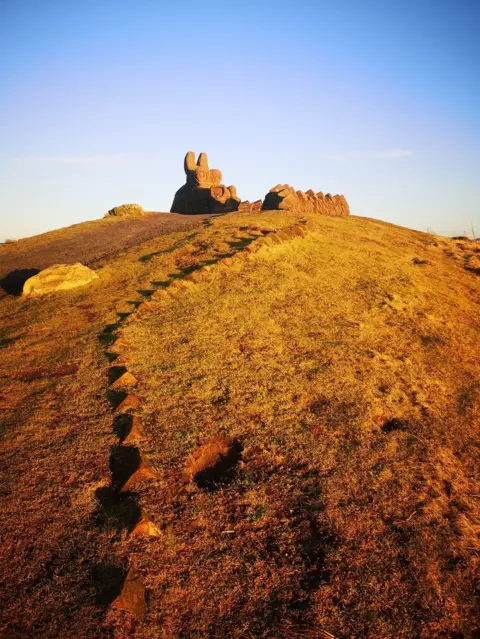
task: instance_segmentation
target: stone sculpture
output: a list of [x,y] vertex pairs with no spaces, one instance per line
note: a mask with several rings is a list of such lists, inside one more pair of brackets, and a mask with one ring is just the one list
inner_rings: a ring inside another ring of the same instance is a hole
[[312,189],[306,192],[296,191],[292,186],[279,184],[272,188],[265,197],[262,207],[263,210],[294,210],[307,213],[317,213],[330,216],[346,216],[350,215],[348,203],[343,195],[332,195],[328,192],[325,196],[322,192],[315,193]]
[[186,175],[186,183],[177,191],[170,212],[189,214],[214,213],[237,211],[240,203],[235,187],[231,185],[227,187],[221,183],[222,175],[218,169],[209,169],[207,155],[201,152],[196,163],[194,152],[188,152],[185,157],[184,168]]

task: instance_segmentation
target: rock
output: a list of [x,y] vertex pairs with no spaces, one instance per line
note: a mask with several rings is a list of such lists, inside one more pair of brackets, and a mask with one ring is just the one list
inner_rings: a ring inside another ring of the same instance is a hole
[[128,413],[131,411],[134,411],[141,407],[141,402],[140,398],[134,395],[127,395],[119,405],[115,408],[115,414]]
[[135,444],[141,441],[146,439],[142,423],[140,419],[137,415],[131,415],[130,429],[128,433],[122,440],[122,445],[130,445]]
[[138,204],[125,204],[120,206],[112,208],[104,217],[108,218],[108,217],[112,216],[117,217],[140,217],[145,215],[143,208]]
[[111,386],[112,389],[117,390],[125,389],[136,385],[138,381],[130,372],[127,371],[119,377]]
[[141,510],[139,519],[135,526],[131,532],[130,537],[136,536],[157,537],[162,534],[159,528],[155,524],[148,516],[145,511]]
[[225,483],[232,478],[235,467],[241,459],[243,448],[239,441],[228,436],[222,435],[218,435],[213,437],[205,444],[194,451],[190,456],[187,462],[186,473],[188,478],[196,483],[199,487],[204,488],[211,487],[216,484]]
[[262,207],[263,210],[289,210],[310,213],[317,213],[330,216],[348,216],[350,213],[348,203],[343,195],[332,195],[328,193],[325,195],[321,192],[316,193],[311,189],[305,192],[301,191],[296,191],[292,186],[278,184],[270,190],[265,197]]
[[128,572],[119,596],[112,602],[111,607],[132,614],[140,620],[144,618],[146,610],[145,593],[145,587],[141,576],[131,567]]
[[120,489],[120,494],[125,493],[130,491],[132,487],[135,487],[149,479],[159,479],[160,477],[159,473],[155,470],[147,463],[140,459],[140,462],[137,468],[132,474],[126,482]]
[[188,152],[185,157],[184,168],[186,175],[186,183],[177,191],[170,212],[189,214],[212,213],[228,212],[238,210],[240,200],[233,185],[227,187],[221,183],[222,175],[220,171],[215,169],[209,169],[207,155],[201,152],[196,163],[194,152]]
[[249,200],[240,202],[238,209],[240,211],[252,211],[261,210],[262,208],[262,200],[257,200],[252,203]]
[[55,292],[68,290],[89,284],[99,278],[96,272],[85,266],[79,263],[73,264],[61,264],[53,265],[43,270],[26,280],[23,287],[23,295],[28,296],[37,296]]

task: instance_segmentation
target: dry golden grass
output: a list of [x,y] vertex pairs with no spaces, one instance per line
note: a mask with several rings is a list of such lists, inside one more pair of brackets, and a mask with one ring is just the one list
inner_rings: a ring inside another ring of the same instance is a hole
[[[466,269],[457,243],[370,220],[321,218],[316,232],[288,243],[264,248],[249,261],[213,271],[213,279],[154,302],[152,309],[121,332],[127,343],[121,351],[137,379],[146,414],[149,455],[165,478],[142,492],[142,502],[158,525],[163,526],[164,537],[133,554],[151,589],[149,615],[139,637],[265,637],[320,636],[324,630],[340,637],[402,637],[473,636],[478,632],[479,502],[479,349],[478,278]],[[220,432],[237,439],[246,449],[234,482],[213,492],[191,486],[182,489],[181,472],[192,450]]]
[[[0,527],[0,560],[3,584],[0,594],[0,633],[10,637],[37,636],[85,637],[106,636],[110,632],[101,628],[106,606],[116,592],[127,565],[113,550],[122,533],[109,509],[110,464],[118,441],[112,429],[112,407],[115,397],[108,393],[109,383],[121,373],[122,367],[109,364],[105,354],[121,322],[158,288],[183,275],[176,263],[177,253],[189,242],[197,261],[215,261],[227,248],[229,253],[251,236],[248,231],[240,231],[236,219],[229,224],[223,223],[222,231],[209,227],[164,235],[92,263],[101,279],[91,286],[65,293],[32,300],[0,293],[0,351],[2,355],[0,377],[0,452],[2,468],[2,519]],[[27,240],[33,253],[40,248],[48,253],[45,235]],[[52,234],[52,246],[65,235],[61,231]]]
[[[0,560],[4,567],[0,630],[5,636],[190,638],[261,637],[416,638],[478,636],[480,530],[478,457],[480,413],[478,243],[448,240],[365,219],[317,219],[315,231],[286,243],[266,245],[250,258],[222,266],[216,261],[244,248],[264,230],[298,223],[294,214],[230,214],[196,230],[162,236],[95,263],[100,282],[84,289],[40,300],[0,297],[2,362],[0,401],[3,426],[1,447],[3,478]],[[112,410],[124,397],[122,389],[109,391],[109,384],[125,372],[122,357],[138,382],[132,392],[143,400],[141,449],[160,477],[138,488],[140,503],[161,533],[153,538],[130,534],[111,501],[111,473],[119,447],[112,425]],[[142,575],[148,592],[146,619],[138,625],[120,610],[105,614],[130,565]],[[210,264],[210,279],[151,301],[150,310],[129,314],[152,294]],[[225,477],[222,470],[200,486],[192,478],[227,457],[233,441],[238,452]],[[104,357],[123,322],[120,363]]]

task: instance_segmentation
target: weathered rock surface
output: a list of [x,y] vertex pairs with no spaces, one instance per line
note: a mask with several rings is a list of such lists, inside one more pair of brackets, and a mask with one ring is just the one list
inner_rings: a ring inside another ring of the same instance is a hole
[[64,291],[87,285],[99,278],[96,272],[81,263],[73,264],[61,264],[53,265],[43,270],[26,280],[23,287],[23,295],[28,296],[37,296],[60,291]]
[[310,213],[317,213],[330,216],[346,216],[350,215],[348,203],[343,195],[332,195],[328,192],[325,196],[322,192],[315,193],[312,189],[306,192],[296,191],[292,186],[279,184],[272,188],[265,197],[262,207],[263,210],[293,210]]
[[177,191],[171,208],[171,212],[190,214],[229,212],[238,210],[240,200],[233,185],[227,187],[221,183],[222,175],[220,171],[215,169],[209,169],[207,154],[200,153],[197,163],[193,152],[188,152],[185,157],[184,168],[186,175],[186,183]]
[[241,211],[246,211],[248,210],[253,211],[257,211],[262,209],[262,200],[257,200],[251,203],[251,202],[247,200],[248,201],[242,201],[239,205],[238,210]]
[[145,587],[141,576],[131,567],[128,572],[120,594],[112,603],[111,607],[131,614],[141,620],[144,618],[146,610],[145,593]]
[[145,215],[143,208],[138,204],[125,204],[120,206],[113,208],[106,213],[104,217],[108,217],[112,216],[117,217],[140,217]]

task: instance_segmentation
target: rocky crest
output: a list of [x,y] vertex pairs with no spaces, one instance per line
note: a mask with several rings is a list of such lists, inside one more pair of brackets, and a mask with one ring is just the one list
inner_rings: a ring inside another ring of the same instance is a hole
[[262,207],[263,210],[294,210],[309,213],[317,213],[330,216],[346,216],[350,215],[348,203],[343,195],[332,195],[328,193],[325,195],[321,192],[316,193],[311,189],[306,192],[300,191],[296,191],[292,186],[279,184],[272,188],[265,197]]
[[223,173],[216,169],[209,169],[207,155],[201,152],[196,163],[194,152],[188,152],[185,157],[184,168],[186,175],[186,183],[177,191],[170,212],[189,214],[213,213],[237,211],[241,200],[237,197],[236,188],[232,185],[227,187],[221,183]]
[[119,217],[138,217],[146,215],[143,208],[138,204],[126,204],[113,208],[106,213],[104,217],[108,218],[108,217],[112,216]]

